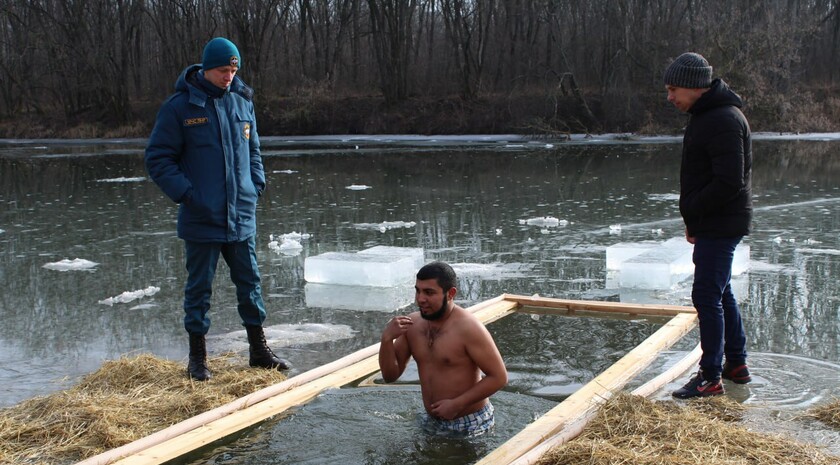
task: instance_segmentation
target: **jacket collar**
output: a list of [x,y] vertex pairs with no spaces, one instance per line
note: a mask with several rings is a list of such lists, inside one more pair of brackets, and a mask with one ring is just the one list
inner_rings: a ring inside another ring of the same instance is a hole
[[688,111],[690,114],[695,115],[716,107],[730,105],[740,108],[744,105],[741,97],[736,93],[721,79],[718,78],[713,81],[711,86],[707,92],[703,93]]
[[[189,92],[189,103],[197,106],[204,107],[209,96],[198,82],[199,77],[197,75],[202,68],[201,64],[194,64],[185,68],[176,80],[175,88],[176,92]],[[249,101],[253,99],[253,90],[245,84],[239,76],[235,76],[232,83],[226,91],[237,94]]]

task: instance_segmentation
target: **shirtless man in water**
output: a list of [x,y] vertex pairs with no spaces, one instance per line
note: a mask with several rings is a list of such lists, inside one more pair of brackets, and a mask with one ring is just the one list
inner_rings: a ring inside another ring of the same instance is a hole
[[437,430],[478,435],[488,431],[494,424],[493,408],[488,398],[507,384],[507,372],[501,356],[488,330],[472,313],[454,304],[456,275],[452,268],[443,262],[433,262],[422,267],[416,275],[415,298],[419,311],[406,316],[397,316],[390,320],[382,334],[379,355],[379,365],[385,382],[392,382],[398,379],[406,368],[409,358],[413,356],[418,368],[423,401],[428,417],[427,425]]

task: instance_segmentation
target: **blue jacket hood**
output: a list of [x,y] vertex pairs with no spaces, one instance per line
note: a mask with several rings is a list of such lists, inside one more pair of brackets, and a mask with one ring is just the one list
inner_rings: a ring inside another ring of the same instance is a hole
[[[194,64],[185,68],[177,78],[175,84],[175,92],[189,92],[189,103],[203,107],[209,95],[197,83],[197,73],[202,70],[202,64]],[[227,90],[241,96],[247,100],[252,101],[254,94],[253,89],[246,84],[239,76],[234,76],[233,81]]]

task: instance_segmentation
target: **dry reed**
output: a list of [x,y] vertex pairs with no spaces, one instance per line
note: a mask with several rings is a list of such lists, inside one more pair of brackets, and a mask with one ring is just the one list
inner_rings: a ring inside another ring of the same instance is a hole
[[[72,463],[133,441],[205,411],[210,410],[285,379],[278,371],[249,369],[230,355],[210,358],[208,363],[215,376],[206,383],[192,382],[186,377],[184,365],[146,354],[108,362],[68,390],[28,400],[0,411],[0,464],[57,464]],[[826,454],[816,447],[768,434],[752,432],[731,423],[741,419],[745,407],[724,397],[699,400],[685,403],[657,402],[622,393],[607,402],[580,437],[545,454],[539,465],[585,464],[598,465],[745,464],[785,464],[840,465],[840,459]],[[840,428],[840,400],[813,410],[811,414],[829,425]]]
[[596,465],[641,464],[645,465],[698,464],[736,465],[753,464],[779,464],[840,465],[840,458],[829,455],[816,447],[769,434],[754,432],[730,423],[741,418],[744,407],[724,397],[698,400],[680,404],[670,401],[654,402],[644,398],[623,393],[616,396],[605,404],[594,419],[577,439],[548,451],[539,461],[539,465],[583,464]]
[[840,429],[840,399],[836,399],[828,403],[821,405],[810,410],[810,415],[835,429]]
[[105,362],[99,370],[84,377],[70,389],[31,399],[14,406],[0,410],[0,464],[51,464],[72,463],[136,440],[164,428],[286,379],[285,375],[277,371],[252,369],[229,355],[208,358],[208,365],[215,376],[208,382],[194,382],[187,378],[184,364],[145,354]]

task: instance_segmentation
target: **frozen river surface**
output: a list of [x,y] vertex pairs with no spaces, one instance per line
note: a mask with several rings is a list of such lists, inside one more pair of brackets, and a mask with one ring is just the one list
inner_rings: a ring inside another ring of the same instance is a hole
[[[412,310],[412,287],[379,288],[314,286],[304,281],[305,257],[333,251],[353,252],[380,245],[423,249],[426,258],[451,262],[460,274],[458,303],[466,306],[506,293],[563,298],[689,304],[687,282],[658,292],[614,288],[607,277],[605,248],[620,242],[663,241],[684,234],[677,207],[679,138],[574,138],[569,141],[533,141],[503,136],[476,138],[385,137],[265,139],[263,151],[268,188],[259,203],[257,248],[268,311],[268,336],[276,351],[294,363],[294,375],[378,342],[381,328],[394,313]],[[143,141],[0,142],[0,274],[4,287],[0,301],[0,407],[66,387],[79,376],[97,369],[104,360],[147,351],[176,361],[186,358],[187,338],[182,326],[183,246],[175,234],[176,209],[143,172]],[[767,419],[794,414],[840,393],[840,293],[836,284],[840,273],[840,146],[835,134],[795,138],[777,135],[754,142],[754,233],[744,241],[751,248],[750,269],[737,283],[757,382],[729,389],[732,397],[765,407],[754,421],[760,427]],[[490,325],[512,377],[498,404],[529,406],[510,425],[523,425],[599,373],[657,329],[650,322],[513,316]],[[297,413],[300,423],[280,421],[254,444],[246,440],[223,452],[247,462],[250,455],[275,458],[261,463],[306,463],[308,446],[293,453],[280,451],[285,437],[298,437],[324,411],[334,411],[351,398],[352,410],[338,415],[346,423],[365,417],[372,425],[410,438],[417,430],[394,430],[388,423],[411,415],[399,409],[420,394],[409,390],[386,396],[361,393],[329,394]],[[226,267],[220,264],[212,304],[211,352],[245,348]],[[409,458],[414,463],[447,463],[421,445],[416,449],[374,456],[369,463],[388,463],[388,457]],[[788,433],[840,449],[837,438],[812,424],[799,424]],[[335,447],[364,454],[376,445],[358,445],[353,429],[334,425]],[[674,359],[697,342],[693,332],[668,355]],[[517,430],[500,428],[497,437],[477,446],[483,452]],[[283,237],[294,238],[300,247],[281,247]]]

